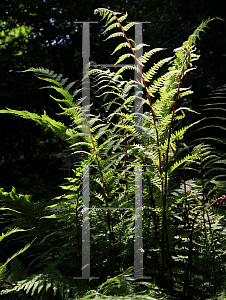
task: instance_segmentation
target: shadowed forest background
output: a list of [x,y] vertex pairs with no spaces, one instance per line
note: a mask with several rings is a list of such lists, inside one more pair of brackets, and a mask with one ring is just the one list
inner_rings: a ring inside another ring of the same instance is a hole
[[[56,102],[49,97],[48,90],[40,89],[42,83],[29,73],[17,73],[32,67],[41,67],[53,70],[57,74],[61,73],[71,81],[82,79],[82,25],[73,23],[77,21],[99,21],[99,24],[90,24],[90,60],[94,60],[98,63],[112,63],[111,52],[114,48],[111,41],[103,42],[104,38],[101,34],[103,23],[92,13],[96,7],[106,7],[115,11],[128,12],[130,21],[151,21],[151,24],[143,24],[143,42],[149,44],[151,48],[160,47],[168,48],[162,54],[170,56],[174,48],[187,38],[204,18],[219,16],[224,19],[226,15],[224,1],[203,0],[199,1],[185,1],[181,0],[161,1],[119,1],[96,1],[38,0],[1,0],[0,10],[0,108],[20,109],[42,114],[45,109],[50,117],[54,117],[60,110]],[[10,115],[1,115],[0,122],[0,186],[9,192],[14,185],[18,192],[32,193],[35,197],[49,198],[57,194],[56,186],[61,182],[61,152],[67,147],[57,136],[35,124]],[[226,50],[226,34],[225,23],[218,21],[213,21],[207,30],[207,34],[201,34],[201,39],[197,44],[201,58],[197,65],[197,69],[190,77],[194,94],[186,98],[186,105],[198,111],[203,100],[211,91],[225,84]],[[91,97],[91,103],[95,103],[95,99]],[[190,138],[195,138],[195,132]],[[185,82],[188,87],[190,82]],[[58,120],[63,117],[57,116]]]
[[[5,299],[82,299],[89,299],[99,295],[113,297],[126,296],[130,299],[225,299],[226,289],[226,231],[225,224],[226,190],[225,127],[226,81],[226,9],[223,0],[122,1],[16,0],[2,0],[0,6],[0,226],[0,240],[12,234],[12,239],[5,239],[0,250],[0,295],[5,295]],[[78,95],[81,91],[83,71],[82,34],[82,22],[97,22],[90,25],[90,65],[112,64],[128,60],[129,66],[107,69],[89,66],[91,115]],[[72,176],[62,172],[62,153],[70,148],[79,160]],[[122,24],[128,21],[143,22],[143,44],[135,45],[133,24]],[[99,276],[99,281],[77,278],[91,267],[93,277]],[[144,113],[139,114],[133,103],[142,94]],[[137,267],[135,256],[138,252],[143,265]],[[134,118],[140,115],[143,121],[142,126],[136,124]],[[144,270],[149,277],[143,282],[144,277],[135,275]],[[138,50],[148,45],[150,50],[140,55]],[[83,264],[82,260],[90,251],[90,260]],[[134,71],[139,69],[139,80],[134,80]],[[130,54],[124,51],[118,59],[118,52],[126,50],[129,46]],[[116,12],[128,13],[128,19]],[[116,30],[116,34],[108,35],[111,29]],[[146,134],[139,136],[137,128]],[[84,246],[91,237],[91,244]],[[135,278],[131,278],[133,269]],[[71,87],[76,89],[72,94]],[[73,271],[76,277],[72,279]]]

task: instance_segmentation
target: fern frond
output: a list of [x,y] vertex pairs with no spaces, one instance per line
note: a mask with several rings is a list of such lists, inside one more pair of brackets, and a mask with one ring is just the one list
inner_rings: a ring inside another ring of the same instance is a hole
[[[157,92],[163,85],[168,78],[169,78],[170,74],[171,73],[167,73],[163,75],[158,78],[158,79],[154,81],[152,85],[150,85],[147,89],[149,94],[153,97],[155,96],[153,94]],[[149,70],[148,73],[149,76],[147,78],[146,76],[146,81],[151,81],[149,80],[153,77],[154,73],[155,72],[157,72],[157,68],[155,71],[154,68],[151,72],[151,69],[149,74]],[[152,76],[150,76],[151,74]]]
[[[165,50],[165,48],[157,48],[153,49],[149,51],[144,53],[141,57],[142,58],[138,58],[138,61],[143,64],[144,63],[145,63],[149,60],[152,55],[159,51]],[[137,50],[136,48],[135,50]]]
[[13,282],[25,279],[27,277],[27,273],[23,264],[16,256],[11,262],[10,266],[11,272],[8,280],[12,281]]
[[[142,48],[146,46],[151,46],[144,43],[142,43],[137,45],[134,47],[136,48],[132,48],[132,50],[136,51],[141,49]],[[155,51],[157,49],[156,47]],[[153,51],[152,49],[151,51]],[[138,60],[139,60],[139,59],[138,58]]]
[[94,14],[100,14],[101,17],[102,15],[102,20],[106,18],[107,18],[107,22],[109,20],[112,15],[122,14],[118,12],[114,12],[108,9],[102,8],[98,8],[94,10]]
[[127,24],[127,25],[122,27],[124,31],[127,31],[137,23],[131,23]]
[[117,32],[115,33],[114,33],[107,37],[105,40],[106,41],[109,39],[116,37],[121,37],[119,36],[124,37],[124,34],[121,32]]
[[118,17],[118,22],[122,23],[125,19],[126,21],[126,19],[128,16],[127,11],[126,14],[122,16],[119,18]]
[[[0,241],[4,239],[2,238],[4,238],[12,234],[17,232],[26,231],[26,230],[18,228],[14,228],[12,229],[7,231],[5,234],[3,232],[2,235],[0,237]],[[2,208],[2,206],[0,209],[3,210],[6,208]]]
[[202,22],[196,29],[193,33],[194,34],[190,35],[187,42],[184,42],[183,46],[184,45],[190,44],[188,45],[192,46],[190,45],[195,45],[197,37],[199,40],[199,35],[201,32],[205,32],[204,29],[209,27],[207,26],[210,22],[214,20],[216,18],[212,18],[211,20],[210,16],[208,19],[202,21]]
[[128,53],[123,55],[117,60],[117,62],[113,65],[116,65],[121,62],[127,58],[131,57],[134,58],[135,58],[134,54]]
[[115,74],[115,78],[116,77],[122,73],[126,70],[136,70],[137,73],[139,73],[139,68],[137,66],[133,66],[129,65],[128,66],[124,66],[119,69]]
[[23,280],[17,282],[17,283],[14,287],[1,292],[3,294],[7,294],[13,292],[18,292],[22,290],[26,292],[26,294],[31,294],[32,297],[36,292],[39,296],[42,291],[41,298],[44,293],[47,293],[51,286],[56,297],[57,290],[60,294],[62,299],[68,299],[68,296],[71,289],[74,289],[69,281],[65,281],[64,279],[58,270],[54,270],[56,271],[53,271],[49,274],[35,274]]
[[102,34],[106,33],[108,31],[113,29],[114,28],[118,27],[119,29],[120,25],[117,21],[116,23],[114,23],[107,27],[103,33]]
[[19,255],[26,251],[32,244],[36,239],[37,238],[33,239],[33,241],[25,245],[25,247],[20,250],[13,255],[9,258],[7,260],[4,264],[0,266],[0,273],[4,270],[7,264]]
[[56,121],[47,116],[45,110],[44,113],[42,116],[40,116],[34,113],[31,113],[27,111],[20,111],[9,109],[8,108],[5,110],[1,110],[0,113],[8,113],[16,115],[21,117],[25,119],[32,120],[41,125],[51,130],[54,134],[58,135],[61,139],[65,141],[73,135],[72,130],[67,128],[64,124],[58,121]]
[[124,42],[124,43],[119,44],[111,54],[112,55],[116,53],[116,52],[124,47],[126,47],[130,48],[130,46],[128,42]]
[[166,63],[170,62],[172,59],[172,57],[170,57],[159,61],[159,62],[154,64],[152,68],[147,71],[148,72],[143,73],[143,78],[144,76],[145,81],[150,81],[157,72],[159,69],[160,68]]
[[195,154],[189,154],[187,155],[183,158],[179,160],[178,160],[171,166],[168,174],[170,175],[171,173],[186,162],[187,163],[191,163],[195,161],[193,160],[198,160],[200,158],[199,155]]

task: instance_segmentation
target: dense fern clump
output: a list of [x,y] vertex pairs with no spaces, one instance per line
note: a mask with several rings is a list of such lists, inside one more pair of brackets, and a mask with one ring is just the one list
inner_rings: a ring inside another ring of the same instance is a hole
[[[226,283],[225,274],[225,211],[218,204],[226,202],[226,198],[223,194],[225,186],[225,178],[216,173],[213,178],[209,175],[217,165],[225,166],[225,162],[206,140],[187,146],[183,138],[188,130],[202,126],[201,118],[192,124],[182,125],[187,112],[197,113],[182,105],[181,99],[191,94],[190,88],[183,86],[182,80],[190,71],[195,69],[194,62],[200,58],[196,53],[196,41],[212,19],[203,22],[181,46],[174,50],[174,56],[162,59],[146,70],[145,66],[152,56],[163,49],[159,48],[146,51],[141,57],[137,57],[138,50],[148,45],[144,44],[136,45],[134,40],[127,36],[127,31],[133,27],[134,23],[125,24],[127,16],[107,9],[96,9],[95,13],[106,19],[105,33],[117,29],[107,39],[119,37],[124,39],[114,50],[114,54],[127,49],[128,53],[120,55],[116,64],[132,58],[135,62],[134,66],[124,65],[116,72],[109,69],[91,66],[86,76],[90,76],[96,99],[101,99],[101,106],[97,114],[92,105],[82,106],[81,88],[73,90],[74,82],[68,84],[67,80],[51,71],[40,68],[32,68],[26,71],[33,72],[38,78],[47,82],[49,88],[59,93],[59,98],[51,96],[60,106],[63,114],[70,119],[70,127],[49,117],[45,111],[41,116],[34,113],[9,109],[1,110],[0,113],[9,113],[33,121],[49,129],[67,143],[70,151],[77,155],[78,161],[73,171],[74,176],[61,186],[65,193],[49,202],[41,199],[37,202],[32,200],[30,196],[17,194],[14,188],[9,194],[1,190],[1,220],[6,224],[1,239],[8,238],[4,248],[20,245],[18,251],[0,266],[0,282],[2,298],[9,293],[12,300],[18,296],[22,299],[90,299],[94,298],[153,299],[204,299],[223,295]],[[82,253],[84,201],[83,195],[87,192],[84,183],[84,177],[88,179],[90,190],[89,210],[90,222],[91,275],[100,279],[86,280],[72,279],[82,275]],[[137,221],[135,210],[135,199],[142,190],[142,209],[143,247],[139,250],[143,253],[144,279],[133,278],[134,244],[134,225]],[[137,72],[142,80],[128,79],[124,73],[130,71]],[[144,112],[134,111],[134,100],[140,100],[140,107],[144,105]],[[138,177],[142,179],[142,188],[138,189]],[[26,242],[25,247],[19,250]]]

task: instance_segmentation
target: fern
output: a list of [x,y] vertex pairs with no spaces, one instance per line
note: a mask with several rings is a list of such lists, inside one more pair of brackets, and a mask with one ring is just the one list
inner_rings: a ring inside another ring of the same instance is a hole
[[[226,213],[217,211],[216,206],[226,200],[223,194],[226,179],[219,174],[210,177],[211,171],[216,171],[219,164],[224,167],[225,162],[217,152],[213,152],[212,146],[202,143],[202,136],[194,146],[186,146],[184,138],[189,129],[200,124],[204,119],[184,125],[187,112],[195,112],[189,108],[177,105],[181,99],[193,93],[190,88],[183,87],[182,79],[196,68],[192,65],[199,57],[196,53],[195,44],[200,32],[204,30],[212,19],[205,20],[182,45],[174,50],[174,56],[162,59],[145,71],[146,66],[152,56],[164,48],[148,49],[141,57],[137,57],[137,50],[149,46],[145,44],[135,45],[134,41],[126,36],[135,23],[124,24],[128,15],[101,8],[94,11],[106,21],[104,34],[112,32],[106,39],[123,37],[124,41],[117,46],[112,54],[118,54],[120,50],[126,48],[128,53],[120,55],[116,61],[116,65],[128,58],[135,62],[135,66],[125,65],[115,72],[105,68],[91,67],[84,78],[90,76],[95,98],[101,103],[98,112],[91,106],[85,108],[81,106],[83,99],[80,95],[81,89],[71,90],[76,83],[45,69],[32,68],[26,71],[32,72],[41,80],[48,84],[47,88],[60,96],[51,96],[59,105],[64,116],[68,117],[71,125],[68,126],[51,118],[44,112],[42,116],[26,111],[5,109],[0,112],[12,114],[34,122],[49,129],[67,143],[72,152],[79,155],[80,167],[74,167],[74,176],[61,185],[63,194],[48,202],[42,200],[35,202],[27,195],[18,195],[14,188],[11,193],[1,192],[1,209],[4,213],[2,220],[10,223],[5,228],[1,238],[9,237],[8,246],[25,240],[28,244],[0,266],[1,278],[13,282],[0,292],[2,296],[11,293],[24,293],[36,299],[54,298],[59,299],[123,298],[132,299],[173,299],[192,298],[195,294],[201,299],[205,299],[219,291],[223,291],[220,285],[225,283],[225,232],[223,228],[223,217]],[[75,277],[81,276],[83,206],[83,182],[85,166],[89,166],[90,202],[91,268],[92,276],[100,276],[99,283],[90,280],[89,286],[86,282],[72,279],[72,272]],[[134,223],[136,219],[134,204],[137,191],[135,184],[137,166],[141,166],[143,208],[142,212],[143,244],[145,267],[144,271],[152,279],[148,281],[136,281],[132,276],[134,253]],[[142,100],[139,108],[145,103],[145,111],[135,115],[143,121],[136,125],[133,102],[136,98]],[[139,72],[141,80],[123,79],[124,71]],[[26,259],[17,260],[16,256],[26,251]],[[6,266],[11,260],[11,269],[7,271]],[[224,124],[217,124],[218,128],[224,129]],[[142,130],[142,135],[138,133],[138,128]],[[223,274],[221,279],[219,274],[223,269]],[[190,178],[185,178],[188,171]]]

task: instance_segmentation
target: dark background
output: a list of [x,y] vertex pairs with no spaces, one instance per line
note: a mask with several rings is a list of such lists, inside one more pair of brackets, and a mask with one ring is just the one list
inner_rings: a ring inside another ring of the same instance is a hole
[[[144,25],[143,42],[150,45],[150,48],[161,47],[167,48],[162,56],[155,56],[155,59],[172,56],[172,50],[180,46],[203,20],[209,17],[217,17],[226,18],[225,0],[213,0],[177,0],[123,1],[111,1],[27,0],[1,0],[0,13],[0,109],[8,108],[26,110],[40,114],[45,110],[50,117],[60,120],[60,116],[56,115],[60,110],[57,104],[49,96],[49,91],[45,89],[38,89],[46,84],[39,80],[31,73],[19,73],[31,67],[43,67],[61,73],[71,81],[82,79],[82,26],[73,22],[78,21],[100,21],[100,17],[93,14],[94,9],[101,7],[109,8],[115,11],[128,12],[128,21],[149,21],[153,23]],[[35,199],[52,197],[58,193],[57,187],[61,182],[61,153],[67,146],[49,131],[29,121],[6,114],[0,114],[0,186],[9,192],[14,185],[18,192],[33,194]],[[186,105],[199,110],[204,98],[212,91],[226,83],[225,71],[226,67],[226,29],[224,21],[215,20],[209,24],[210,29],[200,35],[201,39],[197,43],[198,53],[202,56],[196,64],[198,69],[192,72],[183,82],[184,86],[192,86],[194,94],[186,99]],[[110,54],[114,49],[112,42],[104,42],[101,33],[104,22],[91,25],[90,35],[91,55],[90,60],[94,60],[98,63],[112,63]],[[20,33],[18,25],[26,31]],[[191,134],[190,138],[195,138]]]

